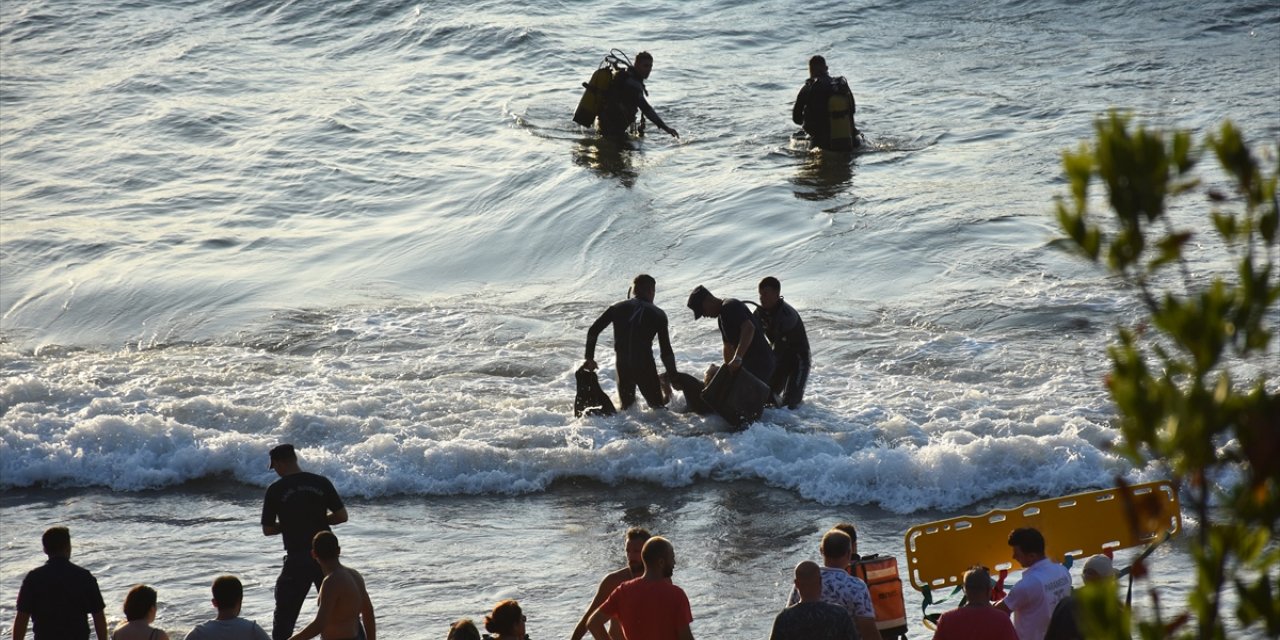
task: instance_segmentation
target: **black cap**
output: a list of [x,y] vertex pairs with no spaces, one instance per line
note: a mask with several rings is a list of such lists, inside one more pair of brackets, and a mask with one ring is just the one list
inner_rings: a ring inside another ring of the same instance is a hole
[[703,318],[703,302],[710,293],[704,286],[698,285],[691,293],[688,299],[687,306],[693,311],[695,319]]
[[270,449],[270,455],[271,463],[269,468],[274,469],[277,461],[296,461],[297,457],[293,444],[282,444]]

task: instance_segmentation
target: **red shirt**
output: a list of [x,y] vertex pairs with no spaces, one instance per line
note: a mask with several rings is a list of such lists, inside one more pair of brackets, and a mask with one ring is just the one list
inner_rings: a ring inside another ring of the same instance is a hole
[[939,620],[933,640],[1019,640],[1008,614],[994,607],[970,607],[966,606],[944,613]]
[[666,580],[647,580],[643,578],[637,578],[619,585],[599,609],[618,622],[626,640],[672,640],[678,638],[678,632],[689,625],[693,620],[688,599],[683,590]]

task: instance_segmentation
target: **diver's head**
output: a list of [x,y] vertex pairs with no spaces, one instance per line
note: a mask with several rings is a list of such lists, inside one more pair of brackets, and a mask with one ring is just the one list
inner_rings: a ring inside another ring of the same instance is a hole
[[815,55],[809,59],[809,69],[810,77],[818,77],[827,73],[828,69],[827,64],[824,57],[820,55]]
[[758,286],[761,307],[766,310],[771,311],[776,308],[781,300],[780,289],[780,283],[777,278],[770,276],[761,280]]
[[633,279],[632,292],[635,297],[649,302],[653,302],[656,292],[656,282],[654,278],[647,274],[640,274]]
[[653,68],[653,58],[651,54],[645,50],[636,55],[633,68],[637,76],[642,80],[648,78]]

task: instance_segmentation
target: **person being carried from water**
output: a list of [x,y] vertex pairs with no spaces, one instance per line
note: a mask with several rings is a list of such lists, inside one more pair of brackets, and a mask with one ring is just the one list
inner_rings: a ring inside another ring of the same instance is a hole
[[852,151],[860,142],[860,134],[853,119],[857,104],[845,77],[831,78],[825,59],[818,54],[809,59],[809,78],[801,89],[793,106],[793,122],[801,126],[810,137],[812,146],[825,150],[834,151]]
[[637,110],[662,130],[674,137],[679,137],[678,132],[666,124],[646,100],[647,91],[644,82],[653,70],[653,57],[648,51],[642,51],[636,55],[634,65],[624,68],[616,73],[605,96],[604,105],[598,116],[599,131],[604,135],[615,136],[625,135],[629,127],[635,122]]
[[761,323],[765,335],[772,347],[777,365],[771,379],[767,381],[777,400],[777,404],[795,410],[802,401],[810,368],[810,348],[804,325],[797,311],[781,297],[779,280],[771,276],[763,279],[759,284],[760,306],[753,314]]
[[597,339],[606,326],[612,324],[614,332],[614,344],[619,396],[624,410],[634,404],[637,386],[651,408],[662,408],[666,403],[662,393],[652,349],[655,335],[659,341],[660,355],[668,375],[674,377],[678,372],[671,347],[666,314],[653,303],[656,292],[656,280],[647,274],[640,274],[633,279],[632,297],[611,306],[595,321],[588,331],[583,368],[594,372],[598,367],[594,355]]

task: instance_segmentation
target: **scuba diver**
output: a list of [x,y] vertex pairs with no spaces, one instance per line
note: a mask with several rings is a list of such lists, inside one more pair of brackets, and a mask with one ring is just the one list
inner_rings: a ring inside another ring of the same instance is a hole
[[809,136],[813,146],[828,151],[851,151],[861,143],[860,134],[854,122],[856,103],[845,77],[832,78],[829,74],[825,59],[818,54],[809,59],[809,78],[798,94],[793,109],[793,121],[804,129]]
[[[588,83],[584,83],[585,92],[574,117],[575,122],[583,126],[590,126],[597,117],[599,131],[606,136],[622,136],[635,123],[637,111],[642,112],[644,117],[672,136],[679,138],[678,132],[666,124],[646,100],[647,90],[643,82],[649,77],[653,67],[653,58],[651,54],[643,51],[637,54],[634,65],[630,64],[623,53],[615,49],[610,53]],[[644,122],[642,118],[638,128],[639,135],[643,135]]]
[[635,403],[637,386],[651,408],[662,408],[668,403],[663,393],[652,351],[654,337],[659,341],[660,355],[669,378],[675,379],[678,374],[668,332],[668,320],[665,312],[653,303],[656,291],[656,280],[647,274],[640,274],[633,279],[632,296],[611,306],[603,312],[588,330],[584,362],[581,369],[594,372],[598,367],[593,357],[599,334],[608,326],[613,325],[618,389],[623,411]]

